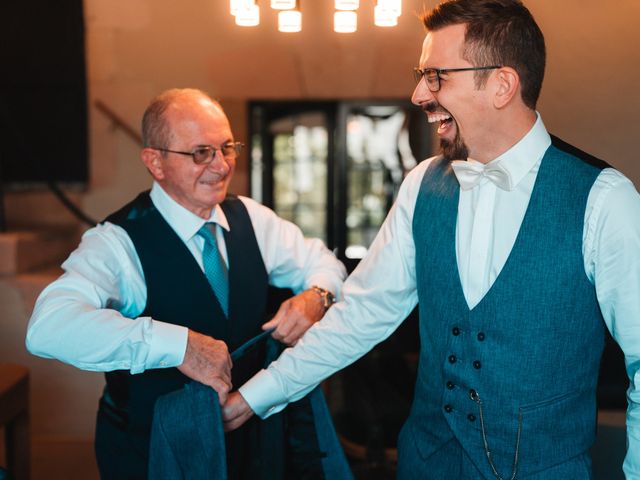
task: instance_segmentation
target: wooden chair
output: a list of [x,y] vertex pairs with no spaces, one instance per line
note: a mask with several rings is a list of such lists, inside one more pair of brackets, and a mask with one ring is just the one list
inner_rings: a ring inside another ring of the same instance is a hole
[[30,476],[30,446],[29,423],[29,372],[27,368],[16,364],[0,363],[0,427],[4,427],[7,466],[8,474],[15,480],[28,480]]

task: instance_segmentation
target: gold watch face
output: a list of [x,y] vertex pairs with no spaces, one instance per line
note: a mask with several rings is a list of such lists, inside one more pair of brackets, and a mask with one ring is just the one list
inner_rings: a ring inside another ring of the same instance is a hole
[[329,291],[321,287],[315,286],[311,287],[315,291],[322,297],[323,303],[324,308],[327,309],[334,303],[335,303],[335,298],[333,294]]

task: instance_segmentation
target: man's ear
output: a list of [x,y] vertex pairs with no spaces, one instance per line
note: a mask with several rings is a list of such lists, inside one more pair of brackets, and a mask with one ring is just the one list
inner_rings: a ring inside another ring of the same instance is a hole
[[518,73],[512,67],[502,67],[496,71],[495,80],[497,83],[497,87],[495,91],[494,106],[499,109],[503,108],[511,102],[516,96],[520,94],[520,82]]
[[153,177],[156,181],[160,181],[164,179],[164,173],[161,152],[158,150],[150,148],[143,148],[141,152],[141,159],[144,164]]

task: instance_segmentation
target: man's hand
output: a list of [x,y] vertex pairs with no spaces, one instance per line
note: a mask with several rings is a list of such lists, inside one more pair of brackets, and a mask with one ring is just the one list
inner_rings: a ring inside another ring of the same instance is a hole
[[234,430],[238,428],[251,418],[254,413],[249,406],[240,393],[236,391],[230,394],[226,403],[222,408],[222,412],[224,431],[227,432]]
[[226,344],[211,337],[189,330],[187,347],[183,363],[177,367],[180,372],[189,377],[213,388],[218,394],[220,405],[224,405],[232,385],[231,380],[231,372],[232,362]]
[[288,345],[294,345],[305,332],[316,322],[321,319],[325,312],[324,303],[322,297],[316,292],[311,289],[304,291],[282,303],[275,316],[269,321],[262,325],[262,330],[267,330],[276,326],[276,330],[272,334],[273,338]]

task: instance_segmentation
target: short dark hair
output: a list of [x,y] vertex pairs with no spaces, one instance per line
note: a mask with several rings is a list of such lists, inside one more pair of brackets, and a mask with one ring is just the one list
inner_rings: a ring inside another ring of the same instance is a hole
[[142,120],[142,139],[144,147],[150,147],[169,148],[171,131],[171,128],[165,117],[165,113],[168,108],[180,98],[198,96],[208,99],[222,111],[223,110],[219,102],[213,99],[205,92],[199,89],[187,88],[180,89],[175,88],[173,89],[165,90],[153,99],[145,110]]
[[[535,109],[542,85],[546,59],[546,50],[543,34],[529,11],[520,0],[446,0],[422,16],[422,20],[427,30],[434,31],[451,25],[466,24],[465,46],[461,56],[475,66],[501,65],[514,68],[520,77],[522,101],[531,109]],[[490,72],[481,71],[476,73],[476,83],[478,87],[484,84]]]

